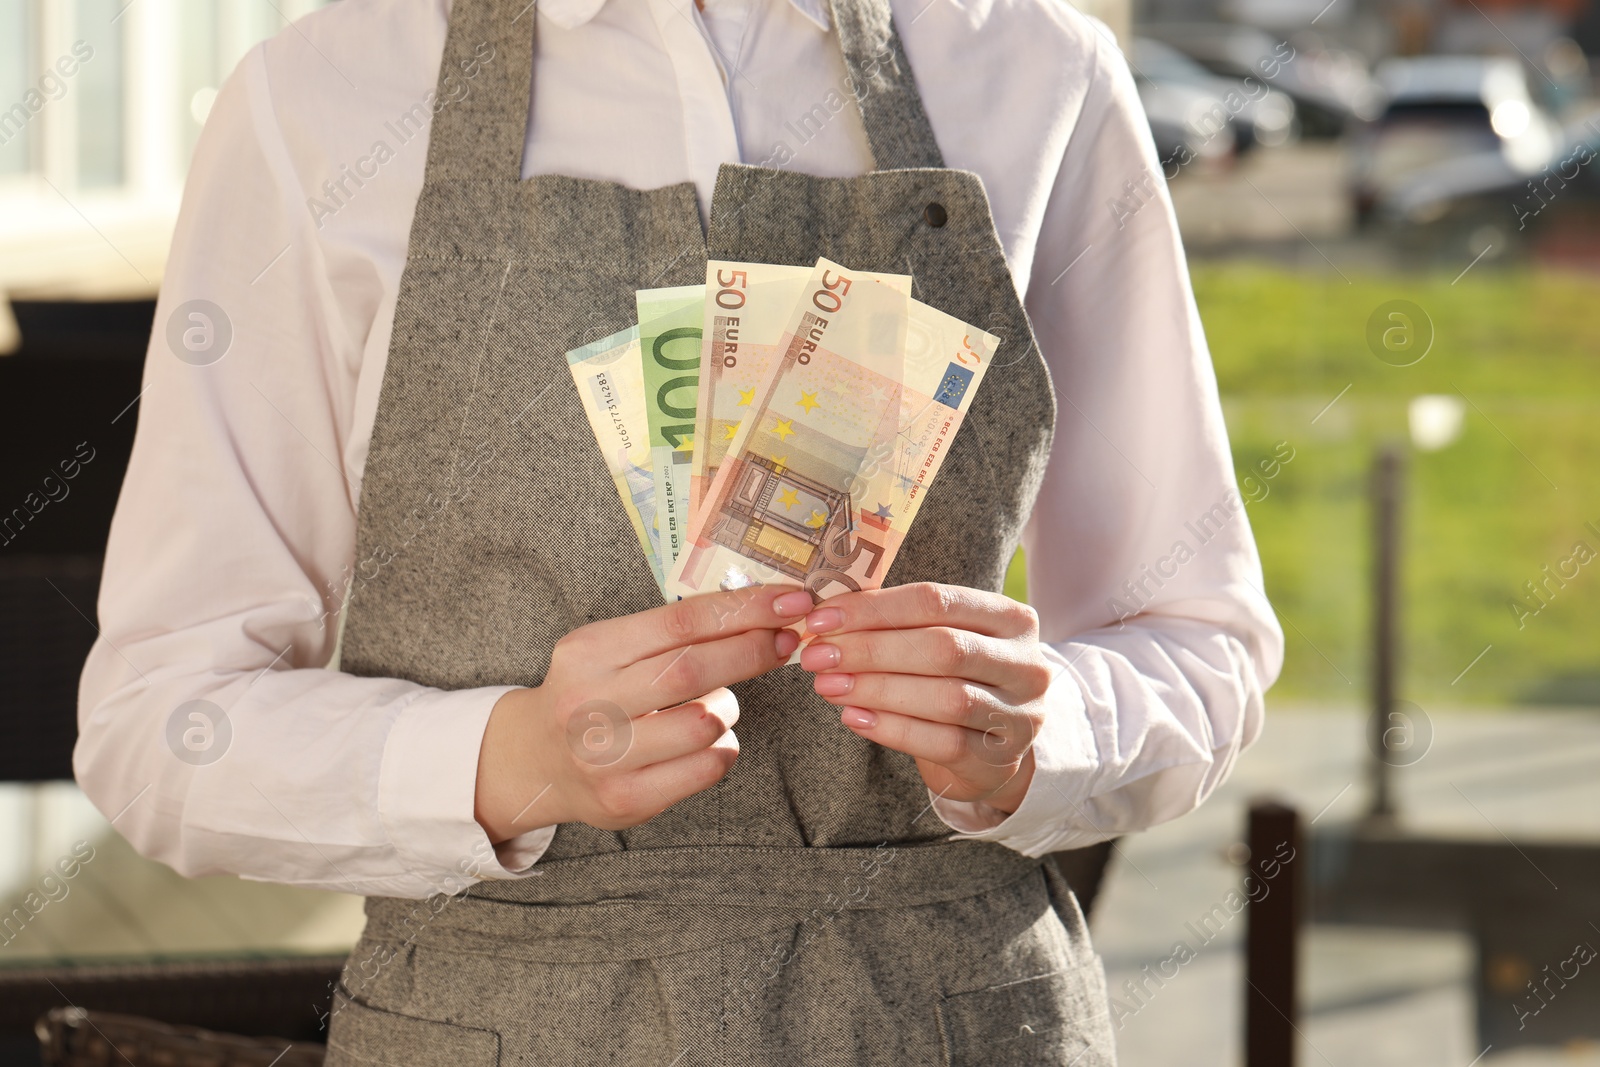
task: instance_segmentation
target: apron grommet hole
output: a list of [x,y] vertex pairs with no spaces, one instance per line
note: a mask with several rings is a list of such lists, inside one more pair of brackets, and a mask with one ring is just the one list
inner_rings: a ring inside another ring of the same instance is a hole
[[938,228],[943,227],[948,219],[948,213],[945,207],[937,202],[930,202],[926,207],[923,214],[925,220],[931,227]]

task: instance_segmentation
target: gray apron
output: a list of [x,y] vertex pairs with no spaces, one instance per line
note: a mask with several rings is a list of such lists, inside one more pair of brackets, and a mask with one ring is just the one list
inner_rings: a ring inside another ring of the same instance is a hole
[[[692,182],[645,190],[561,175],[520,179],[535,19],[525,0],[454,0],[440,83],[494,46],[467,94],[435,115],[360,502],[356,572],[343,641],[342,669],[450,689],[541,682],[555,642],[571,629],[661,603],[582,409],[563,353],[632,323],[636,288],[702,283],[707,257],[807,265],[823,255],[857,269],[914,274],[916,297],[1002,337],[1002,345],[888,578],[888,585],[928,580],[999,590],[1050,452],[1055,412],[1051,383],[1008,270],[978,174],[945,168],[885,0],[833,0],[835,26],[876,164],[872,173],[844,180],[724,163],[703,232]],[[546,1065],[1107,1065],[1114,1062],[1103,976],[1073,895],[1054,867],[994,843],[950,840],[911,758],[855,736],[811,689],[810,675],[791,666],[739,686],[741,754],[721,783],[626,831],[563,823],[532,875],[422,902],[370,897],[367,926],[336,992],[328,1065]]]

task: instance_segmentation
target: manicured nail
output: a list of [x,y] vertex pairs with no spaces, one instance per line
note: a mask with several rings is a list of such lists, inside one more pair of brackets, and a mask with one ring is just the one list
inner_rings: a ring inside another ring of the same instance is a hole
[[840,651],[836,646],[812,643],[801,654],[801,665],[803,669],[810,671],[816,671],[829,669],[838,665],[840,661]]
[[784,629],[777,631],[775,638],[775,649],[777,656],[781,659],[787,660],[800,643],[800,637],[791,630]]
[[869,729],[875,725],[878,717],[872,712],[862,708],[854,707],[845,707],[841,714],[841,720],[844,725],[857,729]]
[[781,617],[793,617],[805,614],[815,605],[810,594],[802,590],[798,590],[781,595],[773,601],[772,608],[775,614]]
[[836,629],[842,625],[844,620],[842,612],[836,608],[825,608],[811,612],[806,618],[806,628],[809,633],[822,633]]
[[814,681],[814,690],[820,695],[827,697],[841,696],[847,694],[853,690],[855,681],[854,676],[847,674],[818,674]]

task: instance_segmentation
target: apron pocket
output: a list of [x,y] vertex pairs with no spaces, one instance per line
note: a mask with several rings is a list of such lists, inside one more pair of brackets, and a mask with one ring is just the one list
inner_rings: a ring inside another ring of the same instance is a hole
[[1060,971],[943,998],[935,1009],[948,1054],[947,1067],[1067,1067],[1101,1067],[1116,1062],[1106,1027],[1103,987],[1098,987],[1088,971]]
[[391,1067],[497,1067],[500,1055],[500,1036],[494,1031],[407,1016],[373,1008],[350,998],[341,985],[335,996],[335,1011],[329,1025],[328,1053],[323,1067],[368,1067],[376,1064]]

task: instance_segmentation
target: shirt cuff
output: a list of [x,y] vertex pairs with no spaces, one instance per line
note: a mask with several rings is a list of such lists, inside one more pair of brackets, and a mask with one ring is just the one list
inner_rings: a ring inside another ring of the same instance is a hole
[[[493,846],[500,865],[510,876],[525,874],[544,853],[552,842],[557,828],[553,825],[522,834]],[[484,877],[497,877],[491,874]]]
[[553,839],[556,827],[545,827],[493,845],[474,815],[478,761],[483,738],[494,704],[515,686],[499,686],[456,691],[424,690],[399,713],[385,744],[379,781],[379,816],[391,844],[418,877],[441,893],[456,894],[482,880],[517,878],[528,874]]
[[1083,693],[1065,658],[1051,645],[1041,644],[1043,655],[1056,673],[1046,694],[1046,715],[1033,745],[1034,775],[1017,810],[1008,814],[980,801],[956,801],[929,794],[935,813],[956,832],[954,838],[993,841],[1034,858],[1060,849],[1056,845],[1069,837],[1082,844],[1083,828],[1069,828],[1074,819],[1083,821],[1082,804],[1090,796],[1101,762]]

